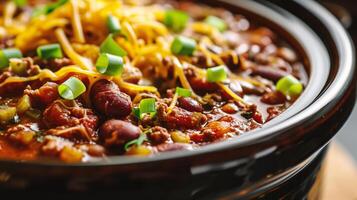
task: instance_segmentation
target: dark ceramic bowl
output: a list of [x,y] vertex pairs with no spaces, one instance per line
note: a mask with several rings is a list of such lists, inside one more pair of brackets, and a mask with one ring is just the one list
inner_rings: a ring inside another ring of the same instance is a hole
[[87,195],[91,198],[98,194],[102,198],[114,196],[127,199],[198,199],[283,198],[317,198],[318,190],[310,190],[317,184],[316,177],[319,173],[327,144],[347,119],[354,105],[355,100],[354,63],[354,49],[348,36],[336,19],[323,8],[313,1],[291,1],[281,0],[270,2],[264,1],[231,0],[201,1],[200,2],[226,8],[236,13],[241,13],[251,19],[268,26],[291,43],[303,57],[310,77],[310,81],[305,91],[298,101],[283,114],[258,130],[247,133],[236,139],[206,146],[193,151],[183,151],[167,153],[147,158],[125,157],[112,157],[95,162],[75,164],[66,164],[58,162],[41,160],[32,162],[0,161],[0,187],[3,188],[2,194],[19,194],[17,191],[21,190],[21,194],[32,195],[51,196],[55,192],[60,192],[64,196]]

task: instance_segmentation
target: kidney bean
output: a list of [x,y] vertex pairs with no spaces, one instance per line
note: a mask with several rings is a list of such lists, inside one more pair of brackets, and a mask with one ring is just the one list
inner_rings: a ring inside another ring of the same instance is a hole
[[259,66],[257,67],[253,67],[252,75],[258,75],[262,77],[270,80],[276,82],[283,77],[290,74],[284,71],[279,69],[275,69],[270,67]]
[[168,133],[167,129],[159,126],[156,126],[151,129],[153,131],[149,134],[149,138],[152,143],[157,144],[161,144],[165,142],[170,138],[170,134]]
[[216,84],[215,83],[211,83],[205,80],[198,77],[193,77],[188,79],[193,89],[199,93],[208,93],[216,91],[218,88]]
[[187,149],[191,149],[192,147],[192,146],[188,144],[176,143],[164,143],[166,144],[161,144],[156,147],[159,153],[160,152],[165,152],[181,150]]
[[174,129],[178,128],[183,129],[191,129],[198,128],[204,123],[207,121],[207,117],[203,114],[198,112],[190,112],[181,108],[177,107],[173,107],[175,108],[168,114],[167,113],[167,105],[163,104],[159,104],[158,107],[158,118],[166,127]]
[[279,56],[285,59],[286,61],[291,62],[291,63],[296,61],[297,60],[297,56],[295,52],[293,50],[286,47],[282,47],[278,49],[277,54]]
[[133,66],[129,65],[125,65],[124,70],[121,76],[124,81],[127,82],[137,84],[139,81],[143,76],[142,72],[137,68]]
[[105,122],[100,128],[99,132],[101,140],[103,141],[105,146],[121,146],[128,142],[137,138],[140,136],[141,132],[140,128],[130,123],[125,121],[112,119]]
[[238,112],[239,110],[238,106],[233,103],[228,103],[224,105],[224,107],[223,105],[221,109],[226,113],[230,114],[234,114]]
[[130,97],[126,94],[120,91],[117,85],[110,81],[102,79],[96,82],[93,86],[91,92],[91,99],[96,110],[104,115],[108,117],[118,118],[122,118],[127,116],[131,113],[132,105]]
[[270,92],[263,95],[260,100],[264,103],[271,105],[282,104],[286,101],[286,99],[285,95],[277,91],[273,91],[275,92]]
[[241,82],[241,86],[244,94],[248,95],[250,94],[259,95],[259,96],[264,94],[265,90],[265,89],[261,87],[257,87],[249,83],[243,82]]
[[234,129],[231,125],[231,123],[224,121],[214,121],[207,124],[207,125],[202,132],[205,141],[214,141],[224,137],[226,133],[233,132],[234,130]]
[[80,145],[79,148],[80,149],[86,152],[91,156],[97,157],[101,157],[101,156],[105,155],[105,148],[103,146],[96,144],[82,144],[84,145]]
[[184,109],[192,112],[202,112],[203,110],[203,109],[202,105],[192,98],[190,97],[181,97],[177,100],[179,101],[179,106]]

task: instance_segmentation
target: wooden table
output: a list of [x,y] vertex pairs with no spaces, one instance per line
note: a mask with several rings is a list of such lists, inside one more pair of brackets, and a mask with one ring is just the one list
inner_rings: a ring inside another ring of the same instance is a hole
[[356,163],[340,145],[336,143],[332,143],[327,156],[323,179],[322,186],[322,191],[321,200],[357,200],[357,170]]

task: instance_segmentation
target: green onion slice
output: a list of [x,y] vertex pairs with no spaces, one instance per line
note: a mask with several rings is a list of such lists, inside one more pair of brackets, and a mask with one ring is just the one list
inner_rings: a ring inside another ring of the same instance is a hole
[[116,17],[112,15],[109,15],[107,19],[107,23],[108,29],[110,33],[116,34],[121,32],[121,26],[119,22],[119,19]]
[[164,22],[165,25],[173,30],[173,31],[178,32],[183,30],[186,26],[189,19],[189,15],[186,13],[182,11],[176,10],[170,10],[165,13]]
[[148,130],[142,133],[141,134],[139,137],[139,138],[133,140],[128,142],[129,143],[126,143],[124,147],[125,151],[128,151],[129,148],[134,145],[139,146],[143,143],[143,142],[148,140],[147,136],[148,135],[146,134],[151,132],[151,129]]
[[153,98],[149,98],[141,100],[139,107],[141,113],[149,113],[156,112],[156,108],[155,105],[156,100]]
[[37,7],[33,10],[32,17],[37,17],[42,15],[46,15],[49,14],[55,10],[68,2],[68,0],[58,0],[57,2],[50,4],[42,6]]
[[116,76],[121,74],[123,70],[123,58],[118,56],[105,53],[104,53],[100,55],[96,62],[96,67],[97,71],[103,74],[111,76]]
[[289,75],[282,78],[277,82],[276,86],[276,90],[281,92],[282,93],[287,96],[297,96],[301,94],[303,90],[303,85],[300,83],[301,82],[294,77],[295,76]]
[[208,16],[204,21],[205,23],[210,25],[211,26],[216,28],[220,31],[222,32],[226,30],[227,29],[227,25],[223,19],[222,21],[222,19],[215,16]]
[[206,77],[208,82],[221,82],[227,79],[227,73],[225,69],[225,66],[221,65],[222,66],[219,66],[207,69],[207,72]]
[[184,55],[191,56],[195,50],[196,46],[196,41],[190,38],[189,38],[182,36],[177,36],[174,40],[171,45],[171,52],[174,54],[180,55]]
[[9,60],[12,58],[21,58],[23,57],[21,51],[18,49],[14,48],[10,48],[8,49],[4,49],[0,51],[0,69],[3,68],[5,68],[9,66]]
[[63,56],[61,48],[62,47],[58,44],[51,44],[47,45],[44,45],[37,48],[37,54],[39,58],[44,59],[49,59],[62,58]]
[[86,91],[86,87],[83,83],[82,81],[75,77],[71,77],[59,86],[58,89],[59,95],[63,98],[68,100],[72,100],[75,99]]
[[16,6],[21,7],[22,7],[26,6],[28,2],[26,1],[28,0],[13,0],[16,5]]
[[110,34],[108,36],[101,45],[100,48],[100,52],[103,53],[108,53],[113,55],[120,56],[122,57],[127,55],[127,52],[118,45],[113,38],[113,36],[114,35]]
[[178,96],[183,97],[189,97],[193,94],[192,93],[189,89],[185,89],[180,87],[176,87],[176,92]]
[[139,106],[139,107],[133,109],[133,113],[138,119],[142,119],[143,115],[146,114],[150,114],[151,117],[153,117],[155,116],[157,111],[156,110],[156,104],[155,106],[156,100],[153,98],[148,98],[140,101]]

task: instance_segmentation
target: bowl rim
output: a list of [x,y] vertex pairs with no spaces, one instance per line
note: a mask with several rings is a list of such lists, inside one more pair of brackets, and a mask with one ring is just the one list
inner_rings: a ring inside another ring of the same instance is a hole
[[[250,131],[248,136],[244,134],[237,140],[227,140],[201,147],[191,151],[180,151],[168,152],[148,157],[122,156],[113,156],[95,161],[76,163],[65,163],[60,161],[43,159],[28,161],[0,160],[0,163],[20,163],[26,165],[73,167],[117,166],[128,165],[134,165],[171,160],[173,159],[193,157],[218,151],[241,148],[252,145],[264,142],[276,136],[285,132],[295,126],[303,123],[312,118],[316,118],[316,114],[328,107],[336,99],[340,98],[348,88],[353,79],[355,58],[354,55],[354,48],[350,38],[342,26],[329,12],[316,2],[312,1],[293,1],[308,10],[320,19],[322,23],[326,26],[336,44],[336,48],[339,52],[343,52],[338,61],[339,70],[336,75],[331,84],[321,93],[317,99],[298,112],[291,116],[286,115],[284,120],[281,118],[274,119],[261,129]],[[252,6],[265,10],[269,8],[262,4],[252,1],[238,0],[234,2],[230,0],[219,0],[219,2],[228,3],[246,9]],[[299,26],[306,24],[303,21]],[[283,26],[283,24],[276,24],[279,26]],[[292,13],[287,13],[292,17]],[[308,29],[307,24],[304,28]],[[283,29],[287,30],[285,26]],[[283,113],[288,112],[289,109]],[[243,3],[246,7],[243,7]],[[257,12],[253,10],[252,12]]]

